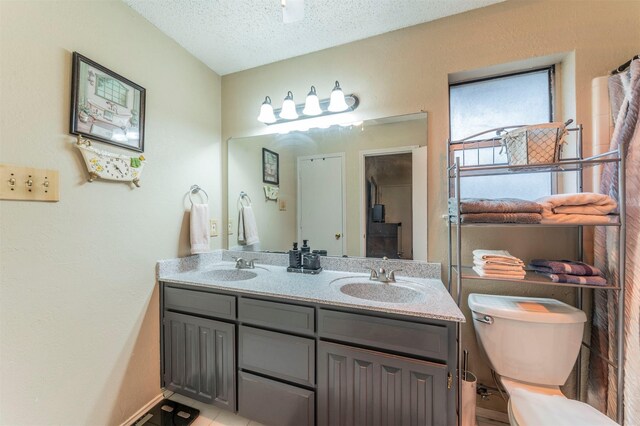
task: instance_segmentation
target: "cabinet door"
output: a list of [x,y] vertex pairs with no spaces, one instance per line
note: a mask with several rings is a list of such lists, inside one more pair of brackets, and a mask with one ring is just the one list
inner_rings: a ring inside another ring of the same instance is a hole
[[214,404],[230,410],[235,410],[235,365],[234,359],[235,337],[235,325],[222,322],[169,312],[164,313],[164,379],[166,388],[196,400]]
[[386,425],[447,426],[447,366],[331,343],[320,342],[318,346],[318,425],[344,426],[351,425]]

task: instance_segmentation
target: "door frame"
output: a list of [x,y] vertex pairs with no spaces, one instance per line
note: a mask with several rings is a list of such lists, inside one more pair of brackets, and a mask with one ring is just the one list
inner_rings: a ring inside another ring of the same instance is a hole
[[327,158],[340,158],[341,162],[342,184],[342,242],[342,255],[346,255],[347,245],[347,239],[346,224],[347,220],[346,209],[346,193],[347,189],[346,184],[346,152],[337,152],[339,153],[317,154],[297,157],[296,164],[296,193],[297,211],[296,215],[297,219],[296,225],[297,231],[296,233],[298,242],[302,242],[301,229],[300,225],[301,219],[301,206],[300,165],[301,161],[312,160]]
[[407,146],[359,151],[359,183],[360,205],[359,219],[360,224],[359,229],[359,252],[361,257],[366,257],[366,227],[367,219],[366,196],[366,192],[364,188],[366,180],[365,173],[365,163],[366,157],[384,156],[398,154],[412,153],[414,149],[419,148],[419,145],[411,145]]

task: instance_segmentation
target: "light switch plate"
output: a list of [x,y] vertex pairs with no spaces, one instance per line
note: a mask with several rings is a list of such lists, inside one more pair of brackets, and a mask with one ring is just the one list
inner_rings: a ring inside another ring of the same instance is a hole
[[59,174],[57,170],[47,169],[40,169],[28,167],[5,164],[0,164],[0,199],[7,200],[40,201],[55,202],[59,201]]
[[218,231],[217,220],[213,219],[211,219],[210,222],[210,236],[213,237],[217,237],[218,235]]
[[233,224],[232,220],[229,220],[228,225],[228,235],[233,235]]
[[282,211],[286,211],[286,201],[284,199],[280,199],[279,202],[279,210]]

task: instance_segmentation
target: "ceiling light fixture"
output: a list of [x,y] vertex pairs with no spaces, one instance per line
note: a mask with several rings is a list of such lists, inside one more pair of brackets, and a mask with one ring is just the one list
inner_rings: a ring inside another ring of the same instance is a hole
[[[336,81],[332,92],[330,98],[319,100],[315,86],[312,86],[306,98],[305,103],[296,105],[293,99],[293,93],[288,91],[281,108],[274,111],[271,104],[271,98],[267,96],[261,107],[260,114],[258,120],[268,125],[285,123],[300,120],[312,120],[319,117],[322,117],[354,111],[359,105],[359,99],[355,94],[350,94],[345,96],[338,81]],[[344,121],[331,119],[329,125]]]
[[289,90],[283,102],[282,108],[279,114],[279,118],[287,120],[296,120],[299,116],[296,110],[296,105],[293,99],[293,93]]
[[338,81],[335,81],[335,85],[332,91],[328,108],[328,111],[333,112],[341,112],[346,111],[349,107],[345,100],[345,96],[340,86]]
[[316,116],[322,114],[322,110],[320,107],[319,99],[317,95],[315,86],[311,86],[311,89],[307,96],[304,109],[302,111],[304,115],[309,116]]
[[273,108],[271,104],[271,98],[268,96],[266,96],[264,101],[261,106],[260,113],[257,119],[261,122],[268,124],[275,123],[276,119]]

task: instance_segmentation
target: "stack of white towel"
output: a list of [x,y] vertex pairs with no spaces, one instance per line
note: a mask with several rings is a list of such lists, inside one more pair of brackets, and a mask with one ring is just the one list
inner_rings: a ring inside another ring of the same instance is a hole
[[508,251],[502,250],[486,250],[478,249],[473,251],[474,261],[473,269],[479,276],[490,278],[513,279],[521,279],[525,278],[524,263],[521,259],[511,255]]

